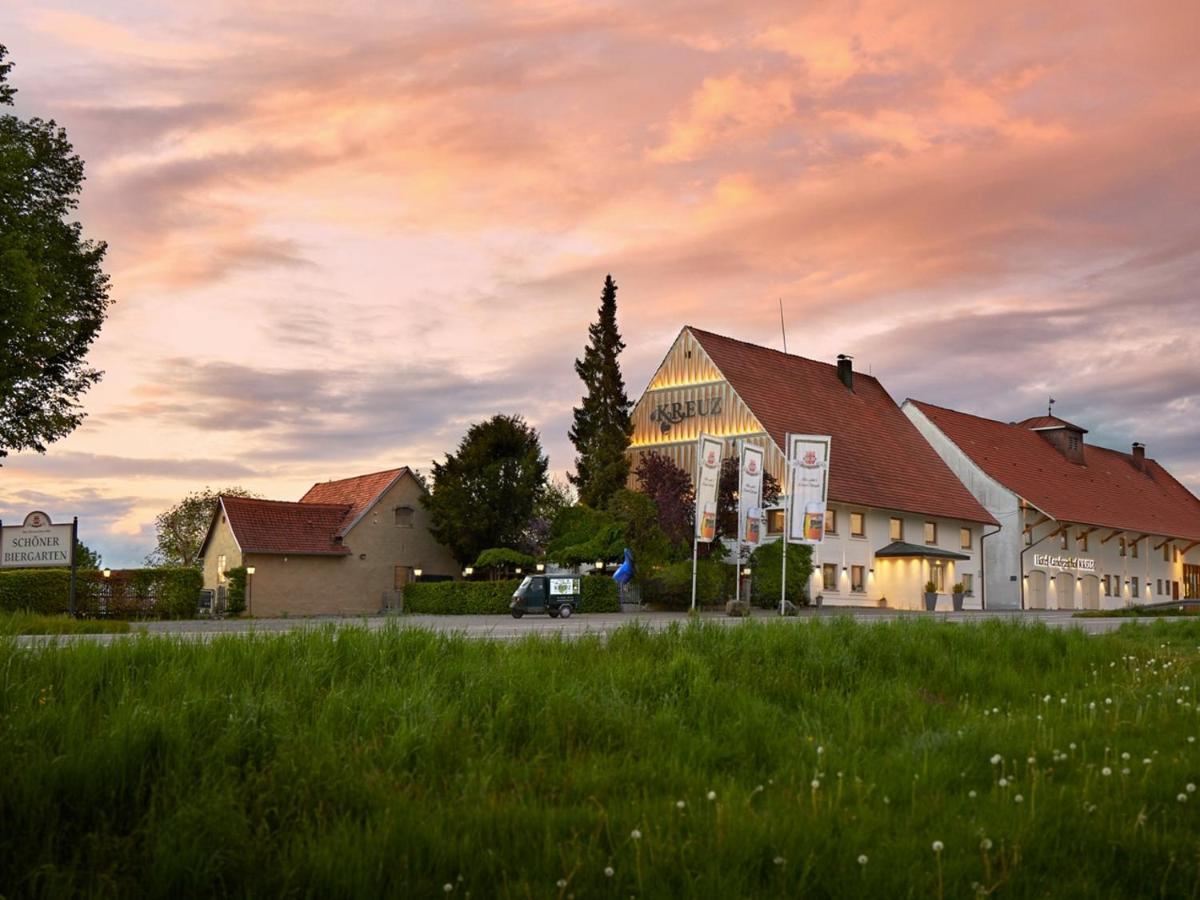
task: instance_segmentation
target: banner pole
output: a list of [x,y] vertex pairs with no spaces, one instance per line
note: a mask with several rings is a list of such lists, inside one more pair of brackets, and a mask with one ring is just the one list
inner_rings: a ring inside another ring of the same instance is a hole
[[696,609],[698,545],[698,538],[701,526],[700,481],[702,469],[703,435],[702,430],[697,438],[695,454],[694,500],[693,554],[692,559],[692,582],[690,611],[694,613]]
[[78,518],[77,516],[73,518],[71,537],[70,557],[71,561],[69,595],[69,614],[74,618],[76,610],[76,575],[77,565],[76,554],[77,536]]
[[738,496],[736,507],[736,528],[735,535],[736,541],[735,564],[735,600],[736,608],[740,609],[741,562],[742,552],[742,529],[743,525],[741,512],[742,508],[741,484],[745,462],[744,457],[744,440],[740,440],[735,443],[738,463],[738,478],[737,482]]
[[698,542],[694,536],[693,545],[692,570],[691,612],[695,612],[696,608],[697,575]]
[[785,435],[784,459],[785,495],[785,510],[784,527],[781,537],[782,547],[780,616],[785,616],[786,590],[787,553],[791,524],[791,517],[792,495],[794,488],[794,474],[791,469],[790,450],[790,435]]

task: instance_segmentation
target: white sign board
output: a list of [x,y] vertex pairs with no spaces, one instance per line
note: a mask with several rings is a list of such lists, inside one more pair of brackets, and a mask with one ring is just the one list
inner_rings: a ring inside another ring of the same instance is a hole
[[765,456],[763,448],[744,442],[741,452],[738,504],[739,538],[741,543],[757,546],[761,541],[763,465]]
[[786,537],[790,542],[812,545],[820,544],[824,538],[831,437],[818,435],[789,435],[787,437],[788,488],[790,499],[790,511]]
[[574,578],[569,578],[551,577],[549,582],[550,592],[551,596],[575,595],[580,593],[579,586],[579,580]]
[[701,433],[698,442],[698,468],[695,497],[696,521],[696,540],[710,543],[715,537],[717,513],[717,500],[724,441]]
[[73,553],[73,524],[54,525],[47,514],[36,511],[30,513],[21,526],[4,526],[0,531],[0,568],[34,568],[71,566]]

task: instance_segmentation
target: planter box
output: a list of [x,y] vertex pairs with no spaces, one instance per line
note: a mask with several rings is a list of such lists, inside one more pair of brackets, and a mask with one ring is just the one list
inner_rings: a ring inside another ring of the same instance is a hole
[[925,593],[924,596],[925,611],[936,611],[937,593]]

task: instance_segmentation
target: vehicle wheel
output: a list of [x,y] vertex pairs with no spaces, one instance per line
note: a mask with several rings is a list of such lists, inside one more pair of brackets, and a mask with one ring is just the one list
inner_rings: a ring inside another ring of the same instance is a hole
[[511,611],[511,615],[516,619],[520,619],[523,615],[523,611],[514,607]]
[[557,618],[559,615],[559,610],[551,609],[547,610],[548,615],[552,618]]
[[573,611],[572,607],[569,605],[564,605],[560,607],[559,614],[563,619],[568,618],[572,615]]

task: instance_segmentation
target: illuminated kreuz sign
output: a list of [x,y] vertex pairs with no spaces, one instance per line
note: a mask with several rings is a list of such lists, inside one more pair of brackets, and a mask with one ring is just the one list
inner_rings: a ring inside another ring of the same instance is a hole
[[658,423],[663,434],[668,433],[672,427],[686,420],[697,416],[704,417],[718,415],[722,412],[722,398],[718,395],[711,398],[704,398],[697,400],[690,400],[682,402],[659,403],[650,415],[650,421]]
[[1035,566],[1053,567],[1081,571],[1094,571],[1097,563],[1091,558],[1072,556],[1059,556],[1047,554],[1034,554],[1033,561]]

